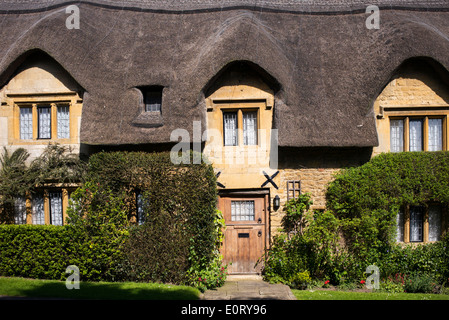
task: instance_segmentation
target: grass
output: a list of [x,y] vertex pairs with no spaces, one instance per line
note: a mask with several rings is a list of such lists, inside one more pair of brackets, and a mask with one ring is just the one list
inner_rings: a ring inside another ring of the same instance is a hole
[[81,299],[122,300],[195,300],[199,299],[200,291],[192,287],[153,283],[113,282],[80,282],[80,289],[66,289],[65,281],[43,280],[29,279],[13,277],[0,277],[0,296],[7,296],[33,298]]
[[334,290],[297,290],[293,289],[292,291],[298,300],[449,300],[449,295],[443,294],[400,293],[372,292],[358,292]]

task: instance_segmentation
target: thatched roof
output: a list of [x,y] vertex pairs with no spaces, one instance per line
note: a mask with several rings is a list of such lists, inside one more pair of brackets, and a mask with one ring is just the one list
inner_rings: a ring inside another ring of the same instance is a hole
[[[0,85],[4,85],[17,67],[32,49],[42,50],[58,62],[85,90],[80,142],[88,144],[136,144],[169,142],[172,129],[183,128],[191,131],[193,120],[200,120],[206,125],[204,95],[212,79],[232,61],[250,61],[276,82],[275,113],[275,128],[279,130],[279,145],[308,147],[313,146],[377,146],[377,138],[372,103],[401,63],[411,57],[429,57],[449,71],[449,3],[445,1],[393,0],[368,2],[380,7],[380,30],[366,29],[366,5],[363,1],[335,0],[302,1],[284,0],[187,0],[179,1],[145,0],[36,1],[28,0],[3,0],[0,4]],[[162,125],[152,126],[136,125],[141,109],[138,86],[164,85]],[[68,15],[65,10],[70,3],[80,7],[80,29],[67,29],[65,25]]]

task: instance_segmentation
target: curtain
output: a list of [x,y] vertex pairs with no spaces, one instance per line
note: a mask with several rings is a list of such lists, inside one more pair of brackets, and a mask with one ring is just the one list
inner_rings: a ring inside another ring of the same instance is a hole
[[33,224],[38,225],[43,225],[45,224],[44,203],[44,199],[42,194],[35,194],[33,197],[33,213],[32,220]]
[[390,151],[393,152],[401,152],[405,150],[403,150],[404,138],[404,122],[401,118],[397,120],[390,120]]
[[51,107],[39,107],[38,110],[38,124],[39,130],[38,137],[41,139],[50,139],[51,137]]
[[251,221],[255,219],[255,214],[254,201],[231,201],[231,220],[234,221]]
[[69,110],[69,106],[65,105],[67,106],[58,106],[57,111],[57,134],[59,139],[68,139],[70,136],[70,131]]
[[32,113],[32,108],[28,107],[24,108],[20,108],[20,138],[23,139],[32,139],[33,137]]
[[61,225],[63,224],[62,203],[62,193],[60,192],[53,192],[49,194],[50,202],[50,223],[53,225]]
[[431,151],[441,151],[442,149],[442,119],[429,119],[428,122],[429,137],[429,141],[428,150]]
[[438,241],[440,240],[441,230],[441,222],[442,224],[441,215],[441,207],[437,205],[432,205],[430,206],[429,207],[429,241]]
[[243,129],[244,145],[257,145],[257,112],[247,112],[243,113]]
[[422,131],[423,133],[422,124],[422,120],[420,119],[410,119],[409,123],[410,147],[410,151],[421,151],[423,150],[423,146]]
[[236,146],[237,144],[237,113],[235,112],[227,112],[223,114],[224,122],[224,145],[227,146]]

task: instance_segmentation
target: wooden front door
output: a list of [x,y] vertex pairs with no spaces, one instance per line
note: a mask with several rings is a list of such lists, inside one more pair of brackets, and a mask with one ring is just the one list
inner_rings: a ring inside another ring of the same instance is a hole
[[268,195],[262,195],[260,196],[243,196],[221,197],[219,204],[220,209],[223,213],[226,226],[223,245],[221,251],[225,263],[231,263],[227,270],[231,274],[237,274],[260,273],[260,266],[255,267],[257,260],[263,255],[267,240],[267,227],[266,223],[267,211],[267,203]]

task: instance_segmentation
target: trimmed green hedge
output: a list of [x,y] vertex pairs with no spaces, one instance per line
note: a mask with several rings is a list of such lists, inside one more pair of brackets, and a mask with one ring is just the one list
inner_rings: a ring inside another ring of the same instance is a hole
[[80,238],[77,230],[70,226],[32,225],[0,225],[0,276],[17,276],[29,278],[62,280],[67,277],[66,268],[70,265],[75,265],[79,268],[82,279],[88,281],[110,280],[114,279],[110,275],[116,273],[116,263],[113,258],[113,246],[105,242],[97,243]]

